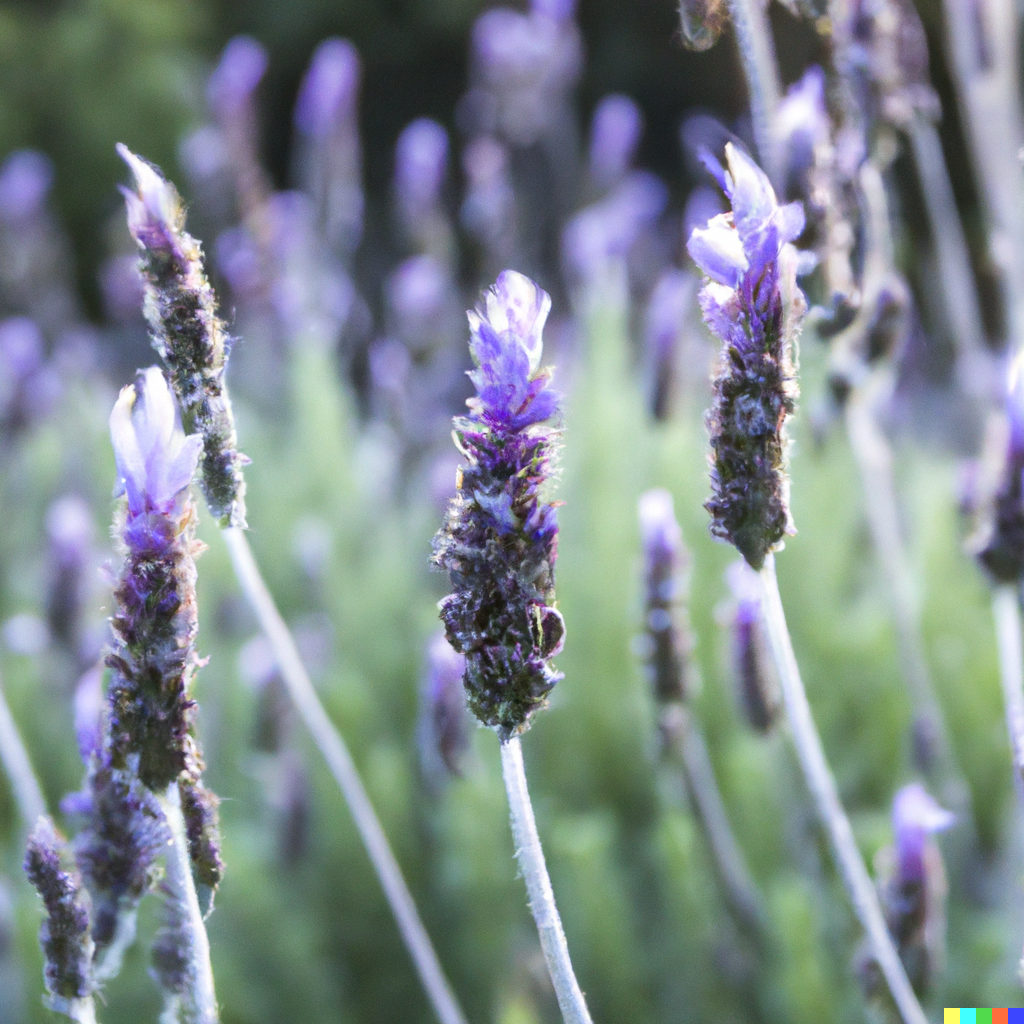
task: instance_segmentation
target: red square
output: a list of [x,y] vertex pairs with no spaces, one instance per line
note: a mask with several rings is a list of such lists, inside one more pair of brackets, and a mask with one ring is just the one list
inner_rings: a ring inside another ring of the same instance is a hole
[[1008,1024],[1008,1009],[1004,1008],[1003,1009],[993,1008],[992,1013],[992,1018],[993,1024]]

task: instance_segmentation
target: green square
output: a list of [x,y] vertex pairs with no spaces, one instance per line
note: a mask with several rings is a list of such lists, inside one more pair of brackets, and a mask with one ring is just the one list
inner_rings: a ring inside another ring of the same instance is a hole
[[993,1024],[993,1013],[992,1008],[978,1008],[976,1011],[976,1024]]

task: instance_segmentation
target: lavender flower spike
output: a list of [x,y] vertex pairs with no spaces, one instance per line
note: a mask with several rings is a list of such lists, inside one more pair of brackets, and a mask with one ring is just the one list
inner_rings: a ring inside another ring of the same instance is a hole
[[788,480],[785,470],[785,418],[793,412],[796,395],[794,345],[806,304],[796,284],[797,253],[791,243],[804,229],[804,215],[799,202],[780,207],[768,178],[747,154],[730,143],[726,145],[728,171],[717,167],[719,182],[731,202],[732,211],[712,218],[705,228],[694,229],[688,244],[689,252],[707,278],[699,296],[706,323],[724,344],[714,388],[714,405],[709,417],[712,451],[712,495],[705,506],[712,515],[712,534],[735,545],[753,568],[760,569],[768,552],[775,550],[785,534],[794,532],[788,506]]
[[111,759],[116,768],[127,768],[129,756],[138,755],[137,774],[143,784],[159,794],[198,758],[191,733],[195,707],[187,692],[198,660],[195,650],[197,623],[195,596],[195,505],[187,492],[203,446],[199,435],[184,436],[171,393],[158,367],[141,373],[134,386],[124,388],[111,415],[111,432],[118,472],[118,491],[127,495],[126,515],[120,527],[126,558],[114,596],[116,609],[111,621],[114,641],[106,662],[112,671],[109,693]]
[[93,943],[90,925],[91,905],[80,875],[75,869],[65,870],[61,860],[68,860],[66,844],[47,815],[38,820],[29,838],[24,867],[29,880],[42,898],[47,914],[40,931],[40,941],[45,958],[45,980],[50,1008],[67,1016],[78,1024],[95,1024],[93,994],[95,983],[92,974]]
[[454,438],[469,463],[459,474],[458,493],[449,510],[446,522],[434,541],[434,563],[448,571],[455,591],[441,602],[441,613],[451,645],[466,656],[465,680],[471,711],[505,740],[526,730],[533,713],[546,705],[546,695],[561,678],[549,660],[562,649],[564,622],[553,604],[557,535],[556,506],[541,494],[554,466],[556,431],[541,424],[558,412],[559,396],[549,388],[551,369],[540,369],[542,331],[550,306],[550,297],[527,277],[506,269],[486,295],[482,307],[470,312],[470,348],[476,368],[469,372],[478,394],[467,401],[470,415],[454,420]]
[[217,314],[215,296],[205,276],[201,247],[185,230],[185,210],[174,186],[153,166],[118,143],[118,152],[130,167],[136,180],[136,190],[123,189],[127,208],[128,226],[142,254],[140,264],[145,283],[145,314],[151,328],[153,344],[165,364],[187,428],[202,435],[202,489],[211,513],[224,525],[245,526],[245,484],[241,469],[247,460],[238,450],[233,414],[224,379],[230,341]]

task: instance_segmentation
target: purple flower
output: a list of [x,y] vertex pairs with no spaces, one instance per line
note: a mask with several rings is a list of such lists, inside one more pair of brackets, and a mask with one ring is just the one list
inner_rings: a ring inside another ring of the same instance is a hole
[[10,223],[26,222],[41,212],[53,183],[54,172],[52,162],[46,155],[34,150],[19,150],[9,155],[0,168],[0,219]]
[[102,684],[102,670],[98,667],[92,667],[83,674],[76,685],[74,700],[74,719],[76,735],[80,756],[87,766],[93,754],[99,753],[102,744],[104,699]]
[[470,351],[477,368],[468,373],[478,392],[477,398],[469,400],[470,408],[481,417],[516,431],[551,417],[557,410],[560,395],[548,389],[551,371],[539,370],[542,347],[542,331],[551,307],[550,296],[528,278],[514,271],[506,270],[499,275],[494,287],[486,293],[483,308],[468,312],[471,335]]
[[623,177],[632,163],[643,129],[643,116],[637,104],[626,95],[613,94],[603,98],[596,107],[592,118],[589,156],[591,177],[599,186],[608,187]]
[[898,877],[905,881],[920,881],[924,879],[925,865],[925,849],[932,836],[949,828],[955,823],[955,814],[942,808],[920,783],[912,783],[901,788],[894,797],[892,815]]
[[425,771],[428,776],[438,776],[441,765],[447,773],[457,776],[462,775],[462,764],[471,741],[469,729],[472,719],[467,710],[463,679],[465,671],[465,657],[455,651],[443,633],[435,634],[427,646],[425,670],[421,687],[421,715],[420,732],[421,754]]
[[120,187],[126,203],[128,228],[139,247],[163,250],[170,250],[175,247],[175,236],[182,230],[184,217],[181,201],[176,190],[152,164],[130,151],[124,144],[117,143],[116,150],[132,171],[136,184],[135,190]]
[[753,568],[760,569],[766,555],[793,529],[788,508],[788,479],[785,472],[785,421],[795,405],[795,372],[792,347],[806,304],[796,284],[797,253],[791,244],[805,225],[801,205],[779,206],[768,178],[747,154],[729,142],[726,147],[727,171],[709,158],[708,163],[730,201],[731,212],[715,216],[704,229],[694,229],[687,248],[707,278],[699,296],[706,323],[724,344],[714,388],[714,406],[709,417],[713,453],[712,496],[705,506],[712,515],[712,534],[736,545]]
[[181,493],[191,484],[204,443],[200,434],[185,436],[177,406],[160,369],[151,367],[141,373],[134,384],[123,388],[110,416],[110,429],[118,476],[115,494],[126,493],[130,516],[152,511],[168,513],[178,506]]
[[695,298],[696,282],[692,274],[673,268],[663,272],[657,281],[650,297],[645,318],[644,337],[645,354],[649,362],[652,382],[651,407],[654,417],[659,420],[667,418],[675,385],[681,343],[688,315]]
[[354,45],[347,40],[334,37],[320,43],[314,52],[310,66],[303,80],[296,103],[294,115],[296,125],[303,134],[312,137],[323,137],[329,134],[338,122],[354,116],[361,74],[360,58]]
[[207,100],[212,110],[221,118],[229,119],[250,102],[252,95],[265,74],[268,64],[268,56],[265,48],[255,39],[246,35],[239,35],[230,40],[223,51],[217,67],[211,75],[207,84]]
[[395,161],[395,186],[399,201],[407,217],[414,218],[437,203],[446,170],[448,155],[448,134],[441,125],[429,118],[420,118],[408,125],[401,133],[396,144]]
[[799,181],[814,162],[814,152],[816,147],[829,144],[831,137],[831,122],[825,100],[825,74],[821,67],[814,65],[809,67],[798,81],[790,86],[778,107],[775,122],[779,142],[786,159],[787,174],[791,182]]
[[562,676],[549,662],[562,648],[565,622],[553,604],[557,534],[556,505],[543,497],[554,459],[554,432],[541,423],[558,412],[558,396],[548,388],[552,371],[540,367],[543,327],[550,308],[550,297],[526,276],[505,270],[477,310],[470,313],[470,350],[477,368],[469,373],[479,394],[466,402],[471,413],[454,421],[456,443],[468,462],[458,475],[458,492],[450,507],[445,525],[434,539],[434,564],[448,571],[454,591],[441,602],[441,614],[451,646],[466,657],[465,683],[472,712],[506,739],[526,729],[533,714],[546,705],[546,695]]

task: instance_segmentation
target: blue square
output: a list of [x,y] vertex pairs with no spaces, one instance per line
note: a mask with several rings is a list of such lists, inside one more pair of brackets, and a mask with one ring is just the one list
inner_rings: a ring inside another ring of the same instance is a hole
[[1024,1008],[1014,1008],[1012,1007],[1008,1009],[1008,1024],[1024,1024]]

